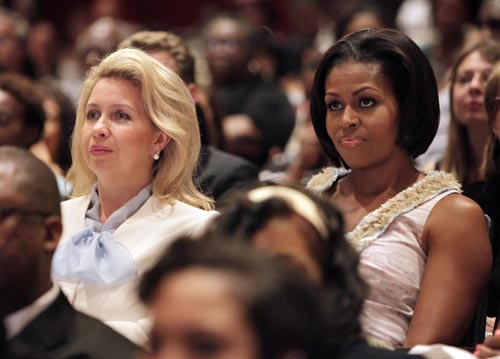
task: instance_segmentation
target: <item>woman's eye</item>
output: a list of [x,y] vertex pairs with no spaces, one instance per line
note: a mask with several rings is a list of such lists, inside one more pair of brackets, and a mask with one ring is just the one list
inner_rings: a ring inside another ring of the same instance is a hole
[[197,354],[202,356],[200,357],[208,357],[215,354],[220,352],[223,346],[221,342],[215,339],[211,338],[197,338],[192,340],[190,344],[192,352]]
[[99,112],[95,110],[91,110],[87,112],[86,118],[89,119],[94,120],[99,118]]
[[361,106],[359,107],[364,107],[364,108],[373,106],[375,103],[376,102],[372,99],[368,98],[363,98],[365,99],[361,99],[359,105]]
[[481,77],[481,81],[484,83],[487,82],[488,79],[491,74],[491,71],[486,71],[488,72],[484,72]]
[[459,76],[457,82],[460,84],[466,84],[470,82],[471,82],[472,78],[471,76],[467,75],[461,75],[463,76]]
[[120,111],[119,110],[116,114],[116,116],[118,119],[122,119],[126,120],[130,119],[130,117],[127,113]]
[[342,107],[342,105],[338,102],[332,102],[327,105],[327,109],[331,111],[335,111],[341,109]]

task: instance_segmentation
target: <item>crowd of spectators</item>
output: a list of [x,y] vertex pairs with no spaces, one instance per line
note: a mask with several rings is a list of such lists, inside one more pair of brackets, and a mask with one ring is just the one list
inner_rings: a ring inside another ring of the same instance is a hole
[[422,354],[419,344],[459,346],[480,359],[500,355],[500,255],[499,143],[500,123],[500,0],[354,0],[349,2],[318,0],[234,0],[178,4],[108,0],[68,3],[55,0],[0,1],[0,306],[0,358],[235,358],[241,359],[412,358]]

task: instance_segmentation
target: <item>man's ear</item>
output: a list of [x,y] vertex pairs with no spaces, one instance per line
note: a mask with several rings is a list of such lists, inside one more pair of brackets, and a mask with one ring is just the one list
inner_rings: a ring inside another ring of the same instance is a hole
[[45,224],[46,232],[44,240],[44,248],[52,254],[53,254],[57,246],[61,236],[62,232],[62,222],[60,216],[56,215],[52,215],[42,220]]

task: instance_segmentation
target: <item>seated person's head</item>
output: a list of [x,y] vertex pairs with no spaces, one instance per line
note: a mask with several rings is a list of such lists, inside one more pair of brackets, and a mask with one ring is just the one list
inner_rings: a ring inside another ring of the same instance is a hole
[[144,275],[140,288],[140,296],[151,308],[154,321],[151,337],[152,350],[156,358],[231,358],[246,359],[311,358],[320,347],[322,329],[322,299],[320,289],[305,276],[291,267],[277,261],[241,242],[228,242],[206,236],[195,241],[188,238],[182,238],[172,244],[157,264]]
[[248,64],[253,55],[252,30],[250,26],[245,22],[232,14],[219,14],[210,20],[205,27],[203,33],[204,33],[206,50],[206,58],[213,81],[216,84],[234,83],[247,76],[249,72],[248,68]]
[[489,37],[495,40],[500,40],[500,0],[484,0],[481,4],[478,17],[482,34],[485,37]]
[[75,47],[80,59],[82,67],[86,69],[98,64],[101,59],[110,53],[116,50],[118,44],[130,35],[138,30],[137,25],[110,16],[106,16],[97,19],[93,22],[78,36]]
[[220,215],[213,223],[209,230],[213,236],[247,241],[279,258],[300,268],[316,281],[321,282],[331,295],[332,318],[335,322],[333,331],[335,337],[340,336],[346,339],[359,338],[360,328],[357,318],[365,296],[366,286],[357,271],[358,257],[344,238],[344,223],[339,211],[325,200],[309,192],[294,186],[267,184],[260,184],[255,188],[247,190],[228,199],[226,206],[222,206]]
[[60,214],[59,194],[55,178],[51,170],[47,166],[28,151],[17,147],[3,146],[0,150],[0,268],[4,268],[0,272],[0,317],[15,311],[29,304],[51,288],[50,270],[52,255],[57,245],[62,229]]
[[[140,50],[134,49],[121,49],[107,56],[99,65],[92,68],[83,84],[72,141],[72,152],[73,164],[68,175],[74,186],[73,196],[88,194],[93,184],[104,177],[124,173],[123,180],[132,182],[138,178],[152,182],[153,194],[167,201],[180,200],[198,207],[210,208],[210,201],[197,190],[193,183],[193,173],[197,164],[200,146],[199,128],[192,96],[179,76]],[[128,126],[136,126],[134,130],[121,131],[110,119],[127,120],[133,112],[137,121],[128,121]],[[91,157],[91,148],[96,142],[107,147],[110,156],[100,157]],[[115,110],[116,105],[128,100],[129,105],[120,111]],[[113,141],[122,141],[120,151],[114,151]],[[106,166],[101,165],[102,161],[108,161]],[[132,135],[135,141],[129,140]]]
[[139,49],[143,51],[160,62],[166,67],[175,72],[184,82],[188,88],[195,102],[201,137],[202,145],[207,145],[209,142],[209,133],[212,134],[217,130],[214,127],[213,113],[199,88],[197,87],[195,79],[195,58],[186,44],[183,39],[179,36],[170,32],[162,31],[140,31],[130,36],[124,40],[118,45],[118,49],[131,48]]
[[387,27],[393,27],[389,18],[390,14],[384,11],[378,4],[371,2],[354,1],[346,4],[341,8],[340,13],[336,21],[335,32],[336,38],[339,39],[346,35],[359,30],[368,28],[377,29]]
[[9,145],[28,148],[41,138],[44,126],[45,116],[42,99],[39,95],[36,84],[23,75],[12,73],[4,73],[0,75],[0,146]]
[[163,31],[140,31],[130,36],[121,42],[118,46],[119,49],[128,48],[136,48],[144,51],[180,76],[186,84],[191,84],[195,83],[195,60],[189,49],[181,37],[172,33]]
[[3,7],[0,7],[0,72],[14,72],[24,74],[28,76],[33,76],[33,69],[27,55],[26,44],[27,39],[30,28],[29,22],[19,13],[11,11]]

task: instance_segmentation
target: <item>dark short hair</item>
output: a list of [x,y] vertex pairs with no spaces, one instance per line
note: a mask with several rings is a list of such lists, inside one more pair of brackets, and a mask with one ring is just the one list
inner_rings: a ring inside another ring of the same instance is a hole
[[12,185],[16,191],[29,199],[34,209],[48,215],[61,215],[60,204],[60,197],[58,188],[54,173],[50,170],[48,166],[26,149],[13,146],[0,146],[0,163],[12,163],[15,167],[15,179]]
[[175,62],[178,69],[178,74],[186,84],[195,83],[195,59],[188,47],[180,36],[169,32],[161,31],[142,31],[135,33],[124,40],[118,45],[118,49],[130,47],[136,48],[146,52],[165,51],[171,55]]
[[43,101],[40,95],[38,87],[32,80],[23,75],[15,73],[4,73],[0,75],[0,90],[9,93],[14,99],[20,103],[24,110],[24,118],[23,118],[25,126],[34,128],[37,132],[36,136],[30,145],[38,141],[41,137],[43,133],[45,118],[45,114],[43,106]]
[[340,211],[326,200],[311,192],[295,185],[279,185],[266,182],[262,182],[242,191],[236,192],[225,201],[220,209],[221,213],[212,223],[208,230],[214,237],[236,241],[241,240],[251,243],[255,234],[262,229],[274,218],[287,217],[294,214],[302,215],[291,206],[289,201],[277,195],[259,201],[251,200],[247,195],[256,189],[272,186],[278,189],[285,187],[308,197],[315,206],[317,214],[327,231],[326,239],[322,237],[318,231],[316,238],[308,237],[308,245],[310,252],[321,270],[323,285],[329,295],[330,325],[331,329],[329,339],[331,344],[338,344],[358,340],[361,335],[361,329],[358,317],[367,293],[367,286],[358,271],[359,256],[344,237],[344,222]]
[[348,167],[335,148],[326,130],[325,82],[328,75],[334,67],[348,63],[376,64],[380,66],[383,76],[388,80],[398,104],[399,111],[397,145],[406,150],[410,156],[414,158],[425,152],[435,136],[439,122],[439,112],[438,91],[435,75],[429,62],[422,50],[407,36],[398,31],[390,29],[365,29],[350,34],[341,39],[325,53],[316,73],[311,94],[311,102],[310,107],[313,124],[322,147],[327,156],[333,165]]
[[273,359],[292,351],[304,352],[307,358],[313,358],[320,349],[324,328],[322,324],[324,319],[321,289],[294,268],[274,259],[242,242],[226,242],[206,235],[195,241],[187,237],[176,240],[166,251],[154,267],[144,274],[140,284],[139,297],[147,303],[151,300],[160,284],[173,274],[193,268],[204,268],[228,274],[235,279],[231,284],[234,295],[241,303],[247,319],[258,341],[261,358]]

